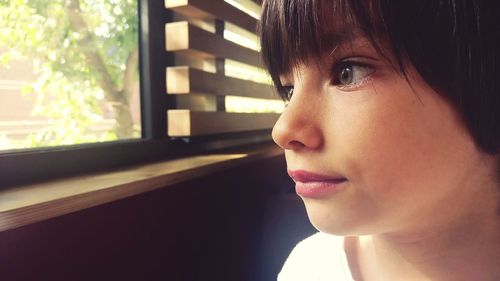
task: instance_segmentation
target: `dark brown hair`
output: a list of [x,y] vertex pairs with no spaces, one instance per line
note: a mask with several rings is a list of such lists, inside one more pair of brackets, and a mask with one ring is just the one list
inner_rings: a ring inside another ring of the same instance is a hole
[[395,65],[404,76],[408,64],[412,64],[426,82],[445,98],[450,101],[461,115],[476,144],[484,151],[491,154],[498,154],[500,141],[500,20],[500,1],[489,0],[297,0],[264,0],[262,16],[259,29],[261,39],[263,59],[279,92],[283,89],[278,76],[287,73],[300,63],[310,59],[319,60],[321,55],[334,47],[339,36],[351,36],[355,27],[371,40],[376,49],[386,58],[392,57]]

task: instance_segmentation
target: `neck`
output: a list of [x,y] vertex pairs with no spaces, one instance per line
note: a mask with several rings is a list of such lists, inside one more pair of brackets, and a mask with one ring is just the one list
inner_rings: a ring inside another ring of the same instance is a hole
[[456,196],[444,202],[434,210],[421,213],[419,217],[415,216],[411,222],[402,221],[395,224],[391,231],[362,237],[359,244],[360,256],[359,261],[362,266],[366,265],[371,272],[362,276],[384,276],[377,280],[418,280],[447,281],[476,280],[487,281],[500,280],[500,188],[497,174],[490,169],[478,169],[462,179],[463,187],[457,189]]
[[[446,227],[414,231],[405,233],[389,233],[371,236],[367,244],[370,245],[374,260],[383,261],[378,266],[396,274],[407,274],[413,271],[416,280],[423,280],[422,276],[426,276],[430,280],[486,280],[500,280],[500,218],[497,212],[481,217],[471,218],[454,225],[450,225]],[[400,280],[412,280],[409,276]]]

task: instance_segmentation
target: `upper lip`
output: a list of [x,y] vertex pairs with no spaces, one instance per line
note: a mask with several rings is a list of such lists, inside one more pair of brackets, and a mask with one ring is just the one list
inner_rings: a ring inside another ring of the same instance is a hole
[[291,178],[296,182],[300,182],[304,183],[311,182],[337,182],[344,181],[347,179],[344,177],[335,175],[335,176],[324,175],[303,170],[288,170],[288,173]]

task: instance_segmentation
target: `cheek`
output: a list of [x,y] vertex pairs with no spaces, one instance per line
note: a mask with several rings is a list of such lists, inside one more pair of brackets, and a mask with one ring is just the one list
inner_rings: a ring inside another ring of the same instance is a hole
[[345,133],[350,141],[344,145],[349,147],[350,154],[346,156],[347,167],[355,186],[360,187],[359,191],[364,192],[366,196],[375,201],[385,202],[398,200],[402,194],[412,192],[409,183],[421,177],[426,167],[422,163],[429,162],[427,158],[432,147],[424,148],[425,143],[405,135],[407,132],[401,130],[401,119],[397,120],[392,119],[391,114],[370,114],[365,111],[362,117],[352,121],[351,131]]
[[428,163],[433,163],[433,155],[435,155],[435,147],[424,139],[415,138],[413,139],[407,139],[397,128],[386,126],[374,126],[367,130],[367,136],[373,141],[367,142],[359,143],[360,147],[354,161],[358,171],[356,180],[359,180],[360,186],[364,187],[366,192],[375,200],[381,202],[395,202],[405,203],[414,199],[420,195],[425,194],[430,194],[432,185],[424,184],[430,179],[434,178],[433,174],[437,171]]
[[415,93],[406,91],[398,93],[393,89],[388,94],[379,89],[377,99],[373,99],[349,111],[344,111],[338,119],[345,121],[336,125],[340,133],[337,142],[338,148],[343,147],[346,166],[353,179],[353,184],[360,187],[360,192],[374,201],[385,204],[383,208],[396,207],[417,202],[429,202],[432,197],[440,197],[447,193],[454,175],[450,173],[450,167],[457,165],[456,161],[464,161],[457,153],[463,145],[455,116],[450,108],[443,102],[435,99],[434,92],[430,96],[420,95],[420,101]]

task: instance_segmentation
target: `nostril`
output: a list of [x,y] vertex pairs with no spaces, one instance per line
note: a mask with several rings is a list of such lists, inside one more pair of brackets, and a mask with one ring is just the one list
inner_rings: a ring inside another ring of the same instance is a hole
[[299,149],[305,147],[305,144],[299,141],[294,140],[289,142],[288,142],[287,146],[284,148],[289,149]]

